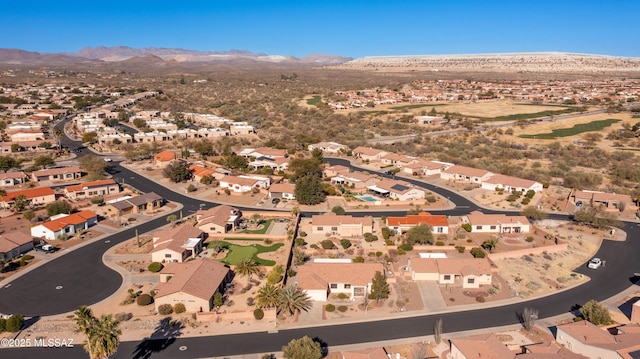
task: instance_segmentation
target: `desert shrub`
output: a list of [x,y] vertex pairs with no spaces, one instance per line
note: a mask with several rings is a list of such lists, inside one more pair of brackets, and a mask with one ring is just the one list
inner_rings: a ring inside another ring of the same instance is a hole
[[262,309],[258,308],[256,308],[253,312],[254,317],[256,320],[260,320],[264,318],[264,311]]
[[298,236],[303,238],[307,236],[307,233],[304,231],[299,231]]
[[34,257],[31,255],[27,255],[29,254],[25,255],[21,258],[25,260],[27,260],[25,261],[32,260]]
[[13,333],[20,331],[20,330],[24,324],[24,319],[22,315],[18,314],[14,314],[6,320],[5,329],[5,331]]
[[485,298],[481,296],[477,296],[476,299],[476,301],[480,303],[484,303],[485,302]]
[[400,248],[399,248],[397,252],[397,255],[405,255],[406,253],[406,251],[404,249]]
[[531,199],[527,197],[526,197],[520,202],[524,205],[528,205],[530,203]]
[[484,258],[485,256],[485,252],[479,247],[473,247],[470,252],[473,256],[475,258]]
[[525,240],[530,243],[534,241],[534,237],[530,236],[527,236]]
[[429,195],[425,197],[426,201],[430,203],[435,203],[437,199],[436,198],[436,197],[432,195]]
[[6,319],[4,318],[0,318],[0,333],[2,333],[6,331]]
[[303,246],[305,244],[305,240],[303,238],[299,237],[297,237],[294,242],[296,246]]
[[465,249],[465,247],[463,246],[455,246],[455,249],[460,253],[464,253]]
[[24,258],[21,258],[19,261],[19,266],[24,267],[22,266],[26,266],[27,262]]
[[325,311],[328,312],[334,312],[336,308],[335,307],[333,304],[327,304],[325,307]]
[[144,306],[152,304],[153,302],[154,301],[152,296],[148,294],[141,294],[136,300],[137,304],[141,306]]
[[528,190],[525,195],[527,198],[532,199],[535,195],[535,191],[533,190]]
[[343,305],[342,306],[338,306],[337,309],[338,311],[343,313],[347,311],[348,309],[348,307]]
[[364,257],[360,256],[356,256],[352,261],[352,262],[357,263],[364,263],[365,261]]
[[407,243],[403,243],[397,248],[406,252],[409,251],[413,250],[413,246],[411,244]]
[[94,204],[99,204],[104,202],[104,198],[102,197],[95,197],[91,199],[91,203]]
[[394,243],[392,240],[388,239],[387,240],[386,238],[385,243],[387,246],[391,246],[395,244]]
[[394,235],[395,233],[395,232],[387,227],[383,227],[381,230],[383,238],[386,240],[388,240],[390,236]]
[[153,290],[151,290],[149,294],[153,297],[157,296],[156,295],[156,292]]
[[189,184],[186,189],[187,192],[193,192],[197,190],[197,189],[193,184]]
[[162,270],[163,269],[163,265],[161,263],[157,262],[153,262],[148,266],[148,270],[153,273],[156,273]]
[[472,231],[472,227],[470,223],[464,223],[463,225],[462,223],[462,227],[466,232],[470,232]]
[[169,304],[163,304],[159,306],[158,309],[159,314],[164,315],[168,315],[173,313],[173,309],[171,305]]
[[345,249],[349,248],[353,244],[351,244],[350,240],[346,239],[341,239],[340,242],[341,246]]
[[436,244],[436,246],[443,246],[446,244],[442,241],[437,241]]
[[364,238],[366,242],[371,242],[379,240],[377,236],[372,234],[373,233],[365,233],[364,236]]
[[321,242],[321,247],[326,250],[333,249],[335,248],[335,244],[330,240],[328,239],[326,239]]
[[288,277],[294,277],[298,274],[297,273],[295,270],[290,268],[287,272]]
[[339,293],[338,296],[339,299],[343,300],[349,298],[347,294],[343,293]]
[[174,306],[173,310],[176,314],[180,314],[186,312],[186,308],[184,304],[182,303],[176,303]]
[[378,258],[383,256],[383,252],[379,251],[376,251],[375,254],[376,258],[377,256]]

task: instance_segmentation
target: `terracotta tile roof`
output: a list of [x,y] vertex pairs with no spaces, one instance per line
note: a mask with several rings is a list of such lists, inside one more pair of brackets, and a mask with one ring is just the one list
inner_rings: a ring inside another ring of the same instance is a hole
[[209,300],[216,292],[227,276],[230,270],[226,267],[222,263],[212,259],[202,257],[192,261],[181,263],[172,263],[163,269],[160,273],[165,274],[171,274],[172,278],[168,282],[159,284],[155,289],[157,298],[163,297],[174,293],[183,292],[202,299]]
[[223,226],[229,221],[230,216],[235,215],[241,214],[237,208],[226,205],[225,204],[210,208],[206,210],[198,210],[196,213],[196,218],[198,222],[198,226],[205,224],[212,223]]
[[153,234],[153,239],[154,247],[152,252],[157,252],[165,249],[169,249],[177,253],[182,253],[185,248],[183,247],[189,238],[201,238],[204,232],[198,228],[185,224],[183,224],[166,231],[158,231]]
[[155,159],[162,162],[175,160],[177,157],[177,156],[174,152],[168,151],[162,151],[154,156]]
[[258,181],[257,179],[234,176],[226,175],[225,176],[221,178],[220,182],[226,182],[230,184],[235,184],[243,186],[254,186]]
[[91,219],[97,217],[97,214],[94,212],[89,210],[85,210],[80,212],[74,213],[67,216],[50,221],[42,223],[43,226],[52,231],[55,232],[69,225],[79,225],[86,222]]
[[47,169],[32,172],[32,175],[37,177],[44,176],[56,175],[70,173],[75,173],[82,172],[79,166],[66,166],[66,167]]
[[411,267],[415,272],[426,273],[435,273],[434,270],[437,269],[437,273],[443,274],[464,275],[462,276],[475,275],[487,275],[492,273],[490,264],[487,259],[475,258],[416,258],[411,260]]
[[391,192],[396,193],[403,194],[415,189],[422,191],[422,189],[416,187],[409,183],[404,181],[398,180],[383,179],[375,185],[376,187]]
[[296,277],[300,288],[308,290],[315,289],[327,289],[329,283],[348,283],[352,285],[363,286],[370,284],[377,270],[384,274],[384,267],[379,263],[313,263],[298,267],[298,273]]
[[[558,328],[582,343],[596,347],[621,352],[627,352],[636,348],[640,342],[640,324],[635,323],[613,328],[608,331],[585,320],[582,321],[559,325]],[[614,335],[609,331],[615,331],[618,333]]]
[[463,354],[467,358],[482,358],[484,357],[494,359],[512,359],[516,358],[516,354],[508,349],[503,343],[499,341],[495,335],[493,333],[489,334],[485,334],[455,339],[451,339],[451,345],[457,347]]
[[68,193],[80,191],[87,189],[112,185],[116,184],[114,180],[112,179],[106,179],[104,180],[100,180],[89,182],[82,183],[78,185],[74,185],[65,187],[65,191]]
[[490,173],[490,172],[486,170],[456,165],[449,168],[443,171],[445,173],[458,174],[467,176],[472,177],[481,177],[486,175]]
[[215,171],[202,166],[197,165],[193,165],[189,167],[189,169],[195,177],[196,176],[203,177],[208,175],[212,175]]
[[499,185],[504,185],[512,187],[525,188],[529,188],[535,185],[538,182],[534,181],[500,174],[495,174],[488,179],[483,182]]
[[277,149],[269,147],[261,147],[253,150],[251,154],[253,155],[257,154],[269,157],[284,157],[287,153],[287,151],[283,149]]
[[7,195],[0,197],[0,201],[5,202],[14,200],[17,196],[22,195],[29,199],[39,197],[51,195],[55,195],[54,191],[49,187],[37,187],[29,189],[10,192],[8,192]]
[[13,231],[11,232],[3,233],[0,237],[0,253],[7,253],[13,250],[18,247],[28,243],[33,242],[33,237],[29,234],[23,232],[17,231]]
[[326,213],[312,216],[312,226],[332,226],[353,225],[372,226],[372,217],[354,217],[350,215],[341,215],[339,216],[332,212],[328,212]]
[[406,226],[415,226],[419,224],[427,224],[434,227],[437,226],[448,226],[449,224],[446,215],[433,215],[427,212],[421,212],[416,215],[408,215],[405,217],[387,217],[387,226],[397,227]]

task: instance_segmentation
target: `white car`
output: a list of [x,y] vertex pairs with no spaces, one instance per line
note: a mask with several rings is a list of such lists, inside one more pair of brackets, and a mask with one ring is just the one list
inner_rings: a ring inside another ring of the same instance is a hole
[[112,159],[108,157],[104,157],[104,161],[107,162],[112,162]]
[[588,268],[592,269],[596,269],[600,267],[602,264],[602,263],[601,259],[597,258],[592,258],[588,263]]

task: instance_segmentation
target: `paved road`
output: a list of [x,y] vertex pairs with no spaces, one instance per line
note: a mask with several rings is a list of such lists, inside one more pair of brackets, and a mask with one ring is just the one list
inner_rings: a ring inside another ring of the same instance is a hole
[[[433,323],[438,318],[443,318],[445,332],[451,332],[518,323],[517,314],[525,307],[534,307],[538,309],[542,318],[568,312],[573,304],[581,304],[590,299],[604,300],[628,288],[636,279],[632,273],[640,271],[636,256],[640,251],[640,227],[635,224],[626,224],[627,242],[604,242],[597,255],[607,260],[607,267],[594,271],[582,267],[577,271],[591,276],[591,281],[578,287],[550,296],[507,306],[470,311],[383,320],[371,322],[286,330],[273,335],[264,332],[196,338],[184,338],[168,341],[123,342],[115,358],[146,358],[151,356],[159,358],[195,358],[279,351],[290,339],[306,335],[317,336],[331,345],[339,345],[413,337],[432,334]],[[72,311],[82,304],[92,304],[114,292],[122,282],[120,276],[103,266],[100,260],[102,253],[115,243],[134,237],[133,229],[129,229],[110,237],[111,243],[98,242],[84,247],[50,262],[14,281],[10,287],[0,289],[0,312],[21,312],[27,315],[44,315]],[[183,203],[186,211],[198,209],[201,202],[170,191],[115,164],[116,176],[124,176],[131,185],[158,193],[169,200]],[[86,354],[79,346],[73,349],[14,349],[1,351],[3,358],[32,358],[42,354],[54,358],[85,358]],[[404,179],[448,197],[459,206],[456,210],[439,212],[456,215],[466,213],[477,208],[475,204],[452,192],[409,179]],[[164,224],[164,218],[143,224],[139,227],[141,233]],[[555,215],[551,218],[566,219],[566,216]],[[334,164],[339,160],[327,159]],[[56,289],[56,285],[62,285],[63,289]],[[371,213],[358,212],[362,215]]]

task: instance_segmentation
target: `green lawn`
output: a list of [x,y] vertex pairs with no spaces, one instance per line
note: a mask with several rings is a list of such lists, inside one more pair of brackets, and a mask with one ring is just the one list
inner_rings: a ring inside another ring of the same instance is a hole
[[554,139],[560,137],[564,137],[573,136],[582,133],[588,132],[599,131],[613,124],[622,121],[619,119],[608,119],[604,120],[593,121],[585,124],[577,124],[570,128],[557,129],[552,131],[551,133],[529,134],[525,135],[521,135],[518,137],[524,138],[547,139]]
[[255,244],[244,246],[233,244],[226,241],[221,241],[229,251],[225,257],[222,262],[228,265],[234,265],[246,258],[251,258],[258,264],[264,266],[272,266],[276,264],[275,261],[262,259],[257,256],[261,253],[274,252],[285,244],[282,243],[277,243],[267,247],[259,244]]
[[317,95],[315,97],[314,95],[311,99],[307,99],[306,103],[309,105],[317,105],[321,100],[321,96]]
[[256,230],[245,230],[240,233],[262,234],[265,234],[271,224],[271,223],[273,220],[274,219],[269,219],[264,221],[263,221],[261,225],[264,226],[260,229]]
[[428,107],[444,106],[446,104],[413,104],[411,105],[405,105],[393,107],[391,107],[391,109],[396,110],[406,110],[419,108]]
[[549,110],[533,113],[516,114],[510,115],[500,116],[492,118],[481,118],[485,121],[493,122],[508,121],[526,120],[535,118],[546,117],[554,115],[558,115],[570,113],[578,112],[579,110],[575,108],[567,108],[569,109],[555,110]]

